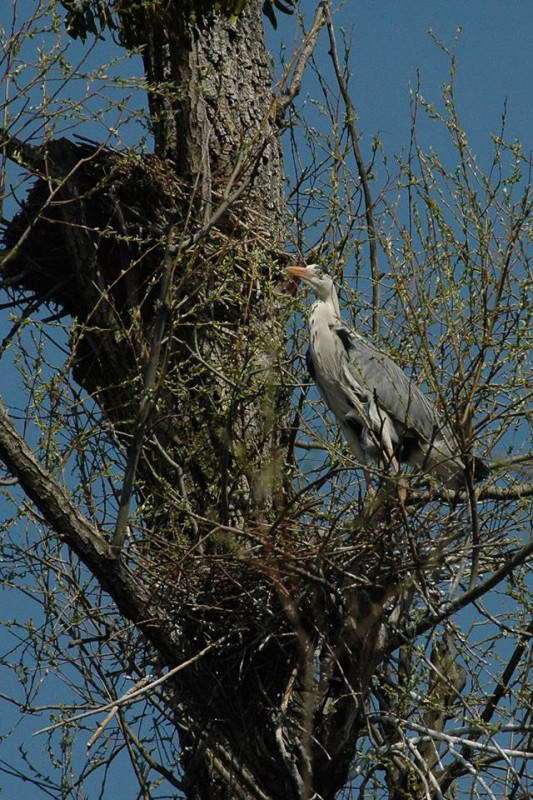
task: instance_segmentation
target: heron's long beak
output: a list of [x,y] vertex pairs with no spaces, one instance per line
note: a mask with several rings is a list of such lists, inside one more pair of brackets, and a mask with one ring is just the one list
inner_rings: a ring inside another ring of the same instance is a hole
[[285,269],[291,276],[299,278],[307,278],[311,277],[311,271],[307,267],[303,267],[294,265],[295,266],[290,266]]

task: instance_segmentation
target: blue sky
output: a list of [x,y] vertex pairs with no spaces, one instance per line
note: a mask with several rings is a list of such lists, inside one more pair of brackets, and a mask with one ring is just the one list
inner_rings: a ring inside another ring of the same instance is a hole
[[[397,150],[408,143],[409,129],[408,90],[415,86],[420,72],[421,93],[437,102],[442,84],[448,82],[448,59],[436,46],[428,30],[457,56],[457,87],[458,109],[475,151],[485,154],[488,134],[498,132],[504,101],[508,101],[509,134],[527,142],[532,130],[531,85],[533,74],[533,49],[532,45],[533,5],[519,1],[501,2],[497,0],[476,1],[454,0],[423,2],[416,0],[363,0],[339,4],[335,23],[351,36],[352,97],[359,113],[361,130],[368,135],[379,133],[388,147]],[[323,34],[322,53],[325,39]]]
[[[409,89],[416,85],[418,71],[422,95],[438,104],[442,85],[448,82],[449,61],[427,32],[430,28],[437,38],[453,49],[457,59],[457,100],[459,113],[473,149],[483,165],[488,165],[491,157],[490,136],[499,132],[504,104],[507,100],[507,140],[522,139],[526,149],[530,149],[533,126],[532,80],[533,76],[533,4],[525,0],[382,0],[352,0],[337,6],[336,23],[351,39],[352,99],[358,111],[363,150],[368,154],[372,136],[379,135],[390,157],[408,146],[410,128]],[[23,742],[27,750],[38,753],[43,744],[29,735],[40,724],[32,719],[21,725],[13,738],[2,744],[0,758],[17,762],[17,746]],[[282,43],[288,50],[300,40],[294,20],[278,13],[279,28],[273,32],[266,23],[269,44],[275,56]],[[422,122],[421,135],[427,145],[434,145],[446,158],[453,159],[454,155],[441,131],[429,121]],[[27,600],[10,592],[10,613],[30,616],[36,612]],[[101,43],[92,54],[89,62],[94,65],[112,58],[118,51],[111,43]],[[327,36],[322,32],[316,57],[319,67],[329,74]],[[6,776],[0,776],[0,797],[12,798],[22,785]],[[20,402],[12,371],[4,360],[2,366],[3,384],[8,379],[11,402]],[[117,773],[123,788],[115,788],[114,800],[130,800],[131,791],[122,768]],[[105,127],[89,119],[78,131],[92,138],[101,138]],[[141,130],[133,126],[124,129],[122,140],[133,146]],[[11,706],[0,706],[1,733],[8,722],[13,723]],[[0,8],[0,25],[7,25],[10,19],[9,3],[4,0]],[[120,72],[127,76],[140,66],[136,59],[121,64]],[[10,327],[7,313],[0,311],[0,339]],[[303,86],[302,100],[315,89],[316,83],[311,77]],[[20,17],[35,4],[30,0],[18,3]],[[86,107],[92,109],[101,101],[95,97]],[[37,799],[45,796],[32,789],[30,794]],[[2,651],[9,645],[9,634]]]

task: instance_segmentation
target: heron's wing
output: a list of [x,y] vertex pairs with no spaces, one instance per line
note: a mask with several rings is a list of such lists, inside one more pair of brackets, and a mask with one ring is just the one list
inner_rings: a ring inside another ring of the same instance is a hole
[[362,337],[343,326],[334,329],[342,342],[348,358],[348,368],[357,380],[391,418],[395,422],[429,442],[434,440],[438,430],[438,419],[435,408],[418,387],[390,357],[380,351]]

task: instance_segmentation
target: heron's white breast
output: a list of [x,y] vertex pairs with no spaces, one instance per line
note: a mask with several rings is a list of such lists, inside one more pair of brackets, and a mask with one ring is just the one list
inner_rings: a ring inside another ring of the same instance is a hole
[[339,323],[332,312],[325,303],[319,302],[313,306],[309,320],[311,349],[314,359],[315,368],[320,374],[321,378],[331,381],[338,379],[339,370],[344,354],[344,349],[341,341],[334,331],[334,326]]

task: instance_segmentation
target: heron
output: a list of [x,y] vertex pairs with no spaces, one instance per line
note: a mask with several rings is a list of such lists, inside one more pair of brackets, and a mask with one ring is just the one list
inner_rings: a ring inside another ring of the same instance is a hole
[[[399,473],[401,462],[413,466],[434,477],[447,488],[458,489],[466,485],[467,469],[460,445],[446,421],[440,418],[436,408],[424,393],[389,356],[357,332],[348,328],[342,321],[338,298],[333,280],[316,263],[305,266],[289,266],[286,271],[293,277],[300,279],[313,290],[317,297],[309,312],[310,342],[306,357],[308,370],[324,402],[333,413],[357,463],[363,468],[367,483],[370,488],[368,466],[375,461],[390,472]],[[480,457],[472,456],[470,460],[472,480],[479,481],[488,476],[488,469]]]

